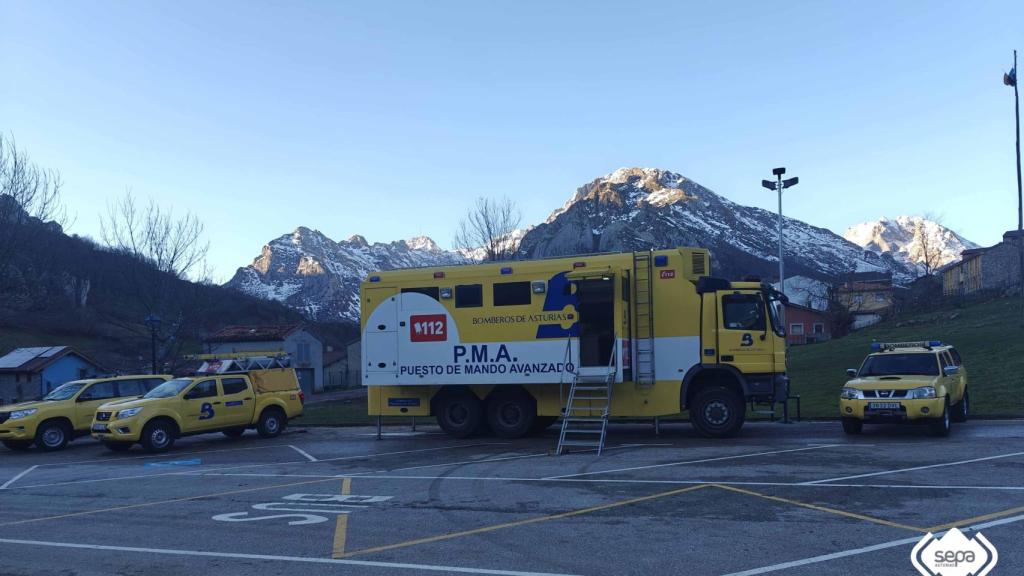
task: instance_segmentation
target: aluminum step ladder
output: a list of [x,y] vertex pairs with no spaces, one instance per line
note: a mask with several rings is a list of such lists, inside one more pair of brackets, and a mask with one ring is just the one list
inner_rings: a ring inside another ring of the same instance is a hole
[[633,252],[633,301],[636,319],[635,325],[636,329],[634,340],[635,352],[635,382],[642,387],[652,387],[656,381],[655,366],[653,295],[652,252]]
[[561,455],[569,451],[570,446],[586,449],[596,449],[598,456],[602,453],[605,441],[615,379],[617,368],[615,362],[616,348],[613,344],[608,366],[595,369],[578,368],[573,377],[566,405],[563,411],[561,429],[556,454]]

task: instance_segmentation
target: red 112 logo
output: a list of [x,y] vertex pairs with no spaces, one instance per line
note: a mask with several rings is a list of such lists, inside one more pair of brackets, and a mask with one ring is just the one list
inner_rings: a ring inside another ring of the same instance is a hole
[[434,314],[432,315],[414,315],[410,317],[410,341],[415,342],[447,341],[447,316],[443,314]]

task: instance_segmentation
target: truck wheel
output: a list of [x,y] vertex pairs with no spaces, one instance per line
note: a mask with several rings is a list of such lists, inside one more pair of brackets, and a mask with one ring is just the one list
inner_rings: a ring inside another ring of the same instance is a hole
[[149,423],[144,427],[140,440],[141,443],[146,452],[153,453],[168,451],[173,445],[175,441],[175,429],[167,420],[157,420]]
[[941,437],[945,437],[949,435],[951,424],[951,409],[947,396],[942,416],[934,421],[930,424],[930,431],[932,436]]
[[713,438],[725,438],[734,436],[741,428],[745,420],[745,407],[742,397],[727,388],[719,386],[715,386],[700,390],[695,395],[689,409],[691,423],[702,436]]
[[960,402],[953,406],[952,421],[960,423],[968,421],[969,405],[969,395],[966,389]]
[[59,420],[53,420],[45,422],[38,428],[35,439],[36,444],[42,451],[53,451],[63,449],[67,444],[71,437],[72,431],[68,424]]
[[126,442],[103,442],[104,446],[109,450],[116,452],[125,452],[130,450],[132,446],[132,443]]
[[265,438],[272,438],[281,434],[286,425],[286,415],[278,408],[272,407],[265,409],[261,414],[257,426],[257,430],[260,437]]
[[842,426],[845,433],[849,435],[857,435],[861,434],[863,427],[863,421],[856,418],[842,418]]
[[2,442],[5,447],[13,451],[24,451],[29,449],[32,444],[32,440],[6,440]]
[[437,419],[438,425],[449,435],[459,438],[463,438],[471,436],[477,432],[481,425],[483,408],[479,399],[469,391],[460,391],[447,394],[438,399],[436,403]]
[[232,428],[221,432],[226,436],[233,439],[237,439],[241,437],[244,433],[246,429],[242,427],[237,428]]
[[532,431],[535,433],[541,433],[546,430],[557,421],[558,418],[555,416],[537,416],[535,420],[534,425]]
[[487,422],[494,434],[502,438],[519,438],[528,435],[536,420],[536,405],[531,396],[519,387],[507,388],[499,388],[492,394],[487,403]]

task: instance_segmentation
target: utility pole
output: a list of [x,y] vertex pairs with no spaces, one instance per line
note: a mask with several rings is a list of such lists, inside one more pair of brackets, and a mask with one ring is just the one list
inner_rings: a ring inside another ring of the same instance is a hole
[[1024,194],[1022,188],[1020,142],[1020,130],[1019,97],[1017,83],[1017,51],[1014,49],[1014,62],[1013,67],[1009,73],[1004,74],[1003,83],[1014,88],[1015,104],[1016,162],[1018,195],[1018,233],[1016,239],[1018,245],[1019,261],[1019,280],[1021,284],[1022,314],[1022,322],[1024,322]]
[[772,190],[777,190],[778,194],[778,251],[780,292],[785,294],[784,257],[783,254],[783,226],[782,203],[782,193],[784,189],[796,185],[799,181],[798,177],[783,180],[782,176],[787,172],[784,167],[774,168],[772,174],[777,177],[777,181],[766,180],[762,180],[762,186],[767,189]]
[[151,374],[158,374],[157,365],[157,329],[162,320],[154,314],[151,314],[146,317],[144,321],[150,329],[151,337]]

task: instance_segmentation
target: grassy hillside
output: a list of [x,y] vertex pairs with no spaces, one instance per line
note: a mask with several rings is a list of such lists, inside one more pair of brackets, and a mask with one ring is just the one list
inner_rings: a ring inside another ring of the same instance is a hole
[[870,341],[901,341],[938,339],[955,345],[961,353],[968,373],[973,415],[1024,416],[1024,326],[1019,299],[998,299],[991,301],[886,321],[843,338],[824,343],[790,348],[789,364],[793,393],[801,395],[804,415],[814,417],[837,417],[839,391],[846,379],[845,369],[858,367],[869,350]]

